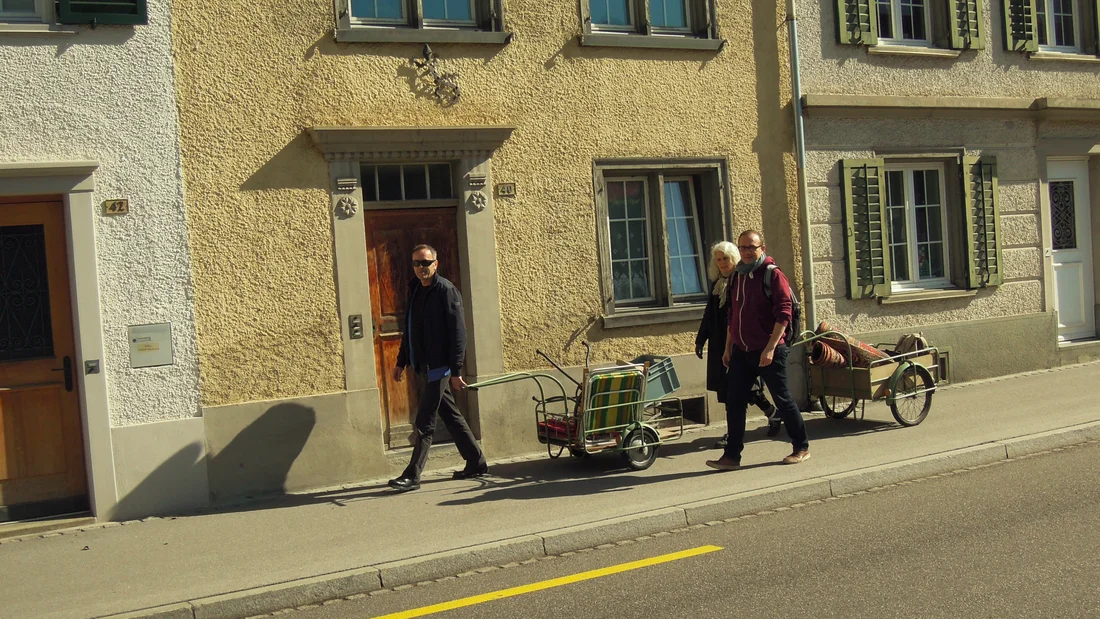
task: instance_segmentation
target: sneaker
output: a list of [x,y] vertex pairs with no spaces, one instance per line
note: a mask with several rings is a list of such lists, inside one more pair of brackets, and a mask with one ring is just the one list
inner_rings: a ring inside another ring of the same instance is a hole
[[719,460],[710,460],[706,461],[706,466],[723,471],[732,471],[740,468],[740,462],[729,457],[730,456],[723,455]]
[[783,464],[797,464],[809,459],[810,458],[810,454],[808,450],[804,450],[800,451],[797,451],[786,457],[782,461]]
[[728,441],[728,434],[727,434],[717,441],[716,441],[712,447],[714,449],[725,449],[727,445]]

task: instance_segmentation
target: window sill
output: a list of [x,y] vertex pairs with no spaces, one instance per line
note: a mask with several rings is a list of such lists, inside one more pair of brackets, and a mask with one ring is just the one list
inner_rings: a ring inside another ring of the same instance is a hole
[[53,24],[19,23],[0,23],[0,36],[12,35],[21,36],[45,36],[49,37],[58,36],[72,36],[78,34],[78,31],[69,29]]
[[890,295],[889,297],[879,298],[879,304],[884,305],[889,305],[923,301],[942,300],[973,297],[977,294],[978,290],[954,289],[943,289],[941,290],[930,290],[908,291]]
[[511,40],[514,33],[424,28],[425,29],[407,28],[357,27],[353,28],[339,28],[335,30],[335,38],[337,42],[354,43],[460,43],[498,45],[507,45]]
[[867,50],[869,55],[894,55],[927,57],[950,58],[955,59],[961,55],[961,50],[946,49],[899,45],[881,44],[878,45],[868,46]]
[[1029,54],[1029,59],[1033,60],[1046,61],[1079,62],[1092,63],[1100,63],[1100,57],[1086,54],[1058,52],[1037,52]]
[[684,307],[664,308],[624,311],[602,317],[603,328],[610,329],[679,322],[698,321],[702,319],[706,304],[700,304]]
[[636,48],[692,50],[711,51],[718,52],[724,47],[726,39],[706,39],[687,36],[629,34],[614,34],[595,33],[579,35],[579,45],[586,47],[613,47]]

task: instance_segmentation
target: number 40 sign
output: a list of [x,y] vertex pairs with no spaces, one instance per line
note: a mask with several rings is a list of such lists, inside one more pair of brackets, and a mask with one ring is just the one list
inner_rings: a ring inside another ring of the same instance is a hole
[[119,215],[128,214],[129,210],[128,200],[124,199],[118,199],[116,200],[106,200],[104,203],[104,214],[109,216],[114,215]]

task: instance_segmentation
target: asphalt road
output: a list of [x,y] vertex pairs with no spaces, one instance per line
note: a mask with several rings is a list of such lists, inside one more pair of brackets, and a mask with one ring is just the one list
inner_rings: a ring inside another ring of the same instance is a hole
[[[1090,444],[943,477],[929,479],[727,523],[404,589],[302,610],[286,611],[291,619],[377,617],[709,545],[722,550],[430,615],[438,618],[681,617],[695,619],[715,617],[848,617],[1100,617],[1100,444]],[[446,522],[439,522],[435,534],[447,535]]]

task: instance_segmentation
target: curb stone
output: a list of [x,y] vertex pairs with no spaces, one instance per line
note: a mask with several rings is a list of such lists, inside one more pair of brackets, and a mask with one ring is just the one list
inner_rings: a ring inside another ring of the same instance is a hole
[[777,486],[537,534],[367,567],[103,617],[102,619],[235,619],[317,604],[327,600],[365,594],[377,595],[403,586],[463,573],[476,574],[479,567],[554,558],[629,538],[666,536],[671,531],[688,531],[714,521],[753,517],[762,513],[775,513],[776,508],[867,494],[868,489],[935,477],[965,469],[973,469],[1059,448],[1100,441],[1100,421],[1045,432]]

